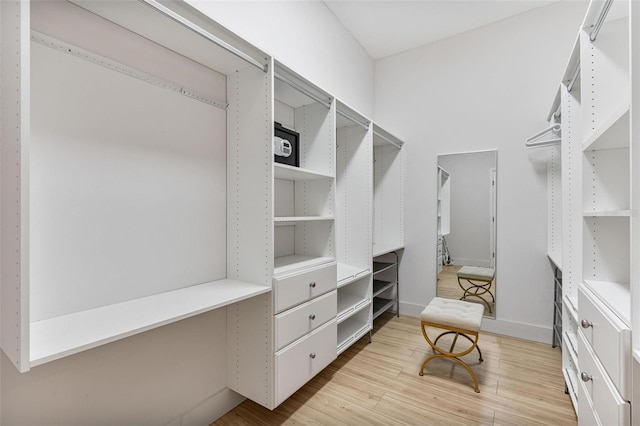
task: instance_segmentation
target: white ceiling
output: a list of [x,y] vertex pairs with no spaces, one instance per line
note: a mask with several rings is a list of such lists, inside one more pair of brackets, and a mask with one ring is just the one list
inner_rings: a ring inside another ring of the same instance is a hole
[[353,35],[374,60],[452,36],[502,20],[517,14],[553,3],[553,1],[526,0],[375,0],[323,0],[326,5]]

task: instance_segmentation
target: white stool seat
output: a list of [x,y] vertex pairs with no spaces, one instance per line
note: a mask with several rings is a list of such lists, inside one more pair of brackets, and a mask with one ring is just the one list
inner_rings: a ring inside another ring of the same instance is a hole
[[458,271],[457,275],[459,278],[475,280],[486,281],[491,281],[494,279],[495,269],[493,268],[480,267],[470,266],[464,266]]
[[482,318],[484,313],[484,305],[458,300],[435,297],[426,307],[421,314],[421,320],[431,323],[439,324],[450,327],[476,332],[480,330]]

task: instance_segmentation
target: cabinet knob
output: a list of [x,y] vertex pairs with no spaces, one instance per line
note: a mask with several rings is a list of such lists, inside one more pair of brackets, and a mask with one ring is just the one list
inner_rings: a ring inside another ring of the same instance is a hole
[[592,380],[592,376],[591,376],[585,372],[581,372],[581,377],[582,381],[587,382]]
[[314,288],[316,287],[316,283],[314,282],[310,282],[309,284],[310,288]]
[[309,317],[309,319],[314,320],[315,320],[316,317],[315,314],[310,314]]
[[584,318],[581,322],[581,326],[586,329],[593,326],[593,323],[585,319]]
[[311,354],[309,355],[311,359],[315,359],[316,355],[316,354],[312,352],[313,353],[309,353]]

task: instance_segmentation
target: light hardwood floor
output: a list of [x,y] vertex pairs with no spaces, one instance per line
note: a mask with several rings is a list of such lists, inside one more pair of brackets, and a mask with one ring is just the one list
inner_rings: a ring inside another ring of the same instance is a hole
[[329,366],[272,412],[247,399],[212,425],[280,425],[287,424],[340,425],[577,425],[576,417],[569,398],[564,392],[560,350],[547,345],[481,332],[479,344],[483,353],[484,363],[478,363],[477,351],[463,357],[477,374],[480,385],[480,394],[474,392],[471,378],[463,368],[448,360],[433,360],[427,366],[424,376],[419,376],[418,371],[422,362],[431,352],[420,331],[419,319],[386,314],[375,320],[372,343],[365,337],[342,354]]

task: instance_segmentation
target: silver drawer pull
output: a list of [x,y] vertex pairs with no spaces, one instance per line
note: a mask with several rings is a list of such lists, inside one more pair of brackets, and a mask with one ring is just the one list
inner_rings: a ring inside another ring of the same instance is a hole
[[315,288],[316,287],[316,283],[314,282],[310,282],[309,285],[311,288]]
[[581,324],[582,328],[586,329],[593,326],[593,323],[585,319],[584,318],[581,322]]
[[315,320],[316,317],[315,314],[310,314],[309,317],[309,319],[314,320]]
[[311,359],[315,359],[316,355],[316,354],[312,352],[313,353],[309,353],[311,354],[309,355]]
[[587,382],[592,380],[592,376],[589,375],[585,372],[581,372],[581,377],[582,381]]

